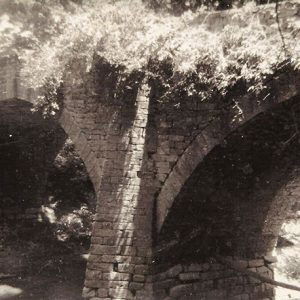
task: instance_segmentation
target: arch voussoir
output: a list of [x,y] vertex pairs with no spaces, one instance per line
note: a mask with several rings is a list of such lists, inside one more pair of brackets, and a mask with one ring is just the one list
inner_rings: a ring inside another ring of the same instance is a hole
[[265,100],[265,102],[256,101],[247,94],[242,96],[238,100],[239,108],[243,113],[237,118],[232,119],[235,114],[235,106],[233,106],[227,115],[223,115],[223,119],[217,118],[198,134],[188,146],[177,160],[174,166],[168,175],[157,197],[157,218],[156,226],[157,232],[160,232],[166,218],[177,196],[185,183],[199,164],[213,148],[221,143],[226,136],[260,113],[264,112],[273,107],[277,104],[288,100],[299,94],[299,75],[292,76],[289,74],[282,73],[280,78],[281,86],[278,88],[275,84],[279,78],[275,78],[271,85],[276,87],[273,91],[272,101]]
[[80,127],[76,124],[75,120],[70,116],[68,112],[64,110],[61,115],[58,121],[66,133],[70,138],[74,144],[76,150],[83,161],[86,167],[88,173],[94,185],[94,188],[96,188],[97,179],[98,177],[95,171],[93,172],[94,167],[95,163],[96,157],[85,135],[82,131]]

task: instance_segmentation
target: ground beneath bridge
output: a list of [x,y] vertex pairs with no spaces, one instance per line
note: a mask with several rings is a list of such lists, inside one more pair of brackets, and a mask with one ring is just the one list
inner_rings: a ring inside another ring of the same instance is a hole
[[42,245],[42,242],[35,244],[28,242],[23,242],[17,241],[14,246],[14,259],[18,259],[22,260],[22,271],[14,273],[0,273],[0,299],[17,299],[28,300],[32,299],[41,300],[77,300],[82,299],[81,294],[84,280],[86,263],[85,255],[83,249],[77,246],[77,250],[73,243],[61,245],[57,245],[55,250],[50,244],[47,249],[47,244]]

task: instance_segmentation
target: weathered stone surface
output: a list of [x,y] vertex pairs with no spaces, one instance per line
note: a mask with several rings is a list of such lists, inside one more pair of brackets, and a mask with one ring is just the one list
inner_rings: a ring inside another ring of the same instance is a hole
[[133,277],[133,281],[138,282],[145,282],[146,279],[144,275],[134,275]]
[[277,257],[276,256],[268,255],[266,256],[264,256],[264,258],[265,262],[269,264],[274,263],[278,262],[277,261]]
[[166,289],[170,289],[168,288],[175,286],[177,282],[176,281],[175,279],[165,279],[167,280],[158,281],[153,283],[154,290]]
[[173,297],[178,297],[186,295],[192,295],[194,290],[193,289],[193,285],[191,284],[180,284],[182,285],[178,285],[170,289],[170,296]]
[[190,281],[199,280],[201,277],[199,273],[195,272],[190,272],[192,273],[183,273],[179,274],[179,279],[182,281]]
[[108,297],[108,290],[103,288],[99,288],[97,291],[97,296],[103,298]]
[[82,296],[85,298],[90,298],[96,296],[96,290],[91,288],[84,287],[83,289]]
[[140,290],[144,288],[144,284],[142,283],[135,282],[131,282],[129,285],[129,289],[132,290],[136,290],[134,291],[139,290]]
[[184,267],[184,271],[187,272],[207,271],[210,267],[211,266],[207,263],[201,264],[196,264],[195,263],[185,266]]
[[179,273],[183,270],[182,265],[177,265],[173,267],[166,272],[166,276],[172,278],[176,277]]
[[[244,110],[243,121],[232,121],[231,115],[235,110],[231,107],[225,107],[216,101],[212,103],[204,103],[196,99],[179,99],[180,109],[169,103],[158,103],[154,93],[145,82],[140,83],[139,87],[121,99],[114,99],[112,95],[115,88],[110,67],[95,61],[94,69],[87,73],[82,63],[78,59],[65,75],[64,94],[64,107],[58,121],[73,141],[80,156],[84,161],[97,195],[97,213],[94,224],[84,292],[85,298],[131,299],[134,295],[128,291],[128,286],[137,288],[142,286],[150,272],[149,267],[152,257],[153,244],[152,238],[153,224],[152,215],[156,217],[157,229],[161,229],[171,209],[175,199],[198,165],[215,146],[222,143],[225,136],[247,122],[257,114],[273,107],[275,103],[285,101],[299,93],[299,89],[293,73],[283,77],[282,81],[274,81],[274,98],[271,102],[253,101],[253,96],[239,95],[238,101]],[[215,300],[224,296],[224,289],[229,288],[236,293],[240,292],[237,286],[244,285],[247,293],[232,296],[246,299],[261,282],[231,274],[232,270],[225,270],[217,263],[195,263],[183,267],[174,262],[175,266],[161,274],[153,275],[153,288],[161,289],[169,292],[170,297],[187,297],[199,287],[199,296],[204,291],[204,297]],[[5,58],[0,63],[0,99],[1,103],[15,99],[21,99],[31,102],[37,97],[32,92],[21,86],[18,73],[19,67],[16,61]],[[271,245],[274,238],[274,233],[283,220],[276,221],[281,205],[277,204],[278,208],[268,214],[268,221],[272,221],[273,226],[262,228],[263,236],[247,243],[255,245],[256,250],[267,248],[266,244]],[[230,11],[208,15],[205,25],[211,31],[234,21]],[[263,251],[254,251],[260,259],[249,260],[248,267],[272,277],[272,271],[265,269],[265,264],[272,263],[273,259],[267,258]],[[292,17],[294,21],[299,19],[299,5],[284,5],[278,10],[282,18]],[[258,13],[260,22],[268,25],[276,24],[274,17],[268,13]],[[198,281],[199,285],[190,285],[180,284],[179,279],[183,281]],[[241,166],[241,175],[249,172],[251,166]],[[27,219],[33,218],[38,212],[34,210],[28,212]],[[249,257],[247,253],[241,253],[241,257]],[[138,290],[140,296],[149,297]],[[157,212],[153,213],[155,200]],[[239,266],[246,266],[244,262],[239,262]],[[211,286],[211,282],[215,282],[217,287]],[[241,220],[231,220],[239,224]],[[209,289],[213,290],[209,294],[205,291]],[[263,209],[257,205],[257,211]],[[252,221],[244,220],[247,224]],[[261,220],[262,224],[269,223]]]
[[264,260],[262,259],[257,259],[253,260],[250,260],[248,264],[250,268],[259,267],[264,266]]
[[148,273],[148,266],[144,265],[136,265],[134,270],[135,274],[139,274],[144,275]]

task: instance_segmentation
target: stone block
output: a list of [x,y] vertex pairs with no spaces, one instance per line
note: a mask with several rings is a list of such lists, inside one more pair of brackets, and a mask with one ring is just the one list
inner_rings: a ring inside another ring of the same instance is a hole
[[118,247],[114,246],[100,245],[92,245],[91,248],[91,253],[96,254],[104,255],[107,254],[107,255],[114,254],[120,254],[118,253],[117,253]]
[[111,288],[128,288],[129,286],[129,281],[119,281],[116,280],[108,282],[108,287]]
[[154,290],[165,289],[169,289],[171,287],[175,286],[177,283],[177,281],[173,279],[166,279],[166,280],[155,282],[154,281],[153,286]]
[[257,272],[263,275],[265,275],[269,277],[272,277],[272,271],[268,268],[264,266],[260,267],[258,267],[257,270]]
[[248,262],[248,266],[251,268],[257,267],[264,266],[264,260],[262,259],[253,259],[255,260],[251,260]]
[[182,281],[192,281],[199,280],[201,277],[199,273],[200,272],[192,272],[188,273],[183,273],[179,274],[179,279]]
[[126,263],[121,263],[119,264],[118,265],[118,272],[123,273],[133,273],[135,265],[134,267],[134,264]]
[[230,286],[229,293],[231,295],[239,295],[243,293],[244,291],[244,286],[242,285],[236,285],[231,287]]
[[138,282],[145,282],[146,280],[145,276],[143,275],[134,275],[133,277],[133,281]]
[[222,300],[226,299],[226,291],[222,290],[212,290],[206,293],[206,297],[205,300]]
[[263,257],[265,258],[264,259],[267,264],[277,263],[275,262],[277,262],[277,258],[276,256],[268,255]]
[[134,270],[135,274],[145,275],[148,274],[149,269],[147,265],[136,265]]
[[102,286],[104,282],[103,280],[94,280],[94,279],[92,280],[86,279],[84,285],[86,286],[84,287],[91,288],[97,288],[102,287]]
[[139,290],[143,289],[144,285],[143,283],[133,282],[132,281],[129,285],[129,289],[132,290]]
[[109,296],[114,299],[134,299],[132,292],[130,290],[122,288],[110,288],[109,291]]
[[82,293],[82,297],[84,298],[88,298],[95,297],[96,295],[96,289],[85,287],[84,286]]
[[201,273],[201,279],[204,280],[217,279],[223,276],[223,273],[221,273],[217,271],[209,271],[207,272]]
[[122,247],[118,247],[117,254],[129,256],[134,256],[136,253],[136,248],[131,246],[120,246]]
[[162,272],[157,274],[156,274],[152,276],[152,282],[156,282],[164,280],[168,277],[167,276],[166,272]]
[[104,280],[113,281],[129,281],[130,279],[130,274],[125,273],[111,272],[109,273],[105,273],[103,274],[103,278]]
[[234,265],[235,265],[241,268],[245,268],[245,270],[248,266],[248,262],[244,260],[235,260],[233,261]]
[[135,296],[135,300],[160,300],[158,297],[158,299],[153,296],[152,294],[147,291],[143,290],[138,290],[137,292],[136,290]]
[[98,297],[102,297],[103,298],[108,297],[108,289],[100,288],[97,290],[97,295]]
[[172,297],[178,297],[188,295],[192,295],[194,290],[193,289],[193,285],[191,284],[182,284],[171,288],[170,290],[170,294],[168,294]]
[[209,270],[210,266],[210,264],[206,263],[202,264],[198,264],[192,263],[192,264],[184,266],[184,271],[187,272],[198,272],[205,271]]
[[249,283],[254,284],[258,284],[262,282],[258,279],[253,277],[249,277]]
[[166,276],[169,278],[173,278],[177,276],[179,273],[183,271],[183,269],[182,265],[178,264],[180,265],[177,265],[171,268],[166,272]]
[[102,277],[102,271],[100,270],[87,270],[86,275],[86,279],[90,279],[94,280],[101,279]]

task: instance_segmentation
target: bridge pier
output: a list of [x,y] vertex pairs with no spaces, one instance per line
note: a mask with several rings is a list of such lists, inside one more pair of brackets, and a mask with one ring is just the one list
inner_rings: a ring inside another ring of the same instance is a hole
[[[87,143],[82,151],[89,172],[94,184],[97,196],[97,212],[94,221],[89,255],[83,292],[83,297],[87,299],[150,299],[151,291],[151,284],[146,281],[152,256],[152,228],[153,200],[155,189],[153,183],[153,173],[148,170],[147,159],[146,142],[148,117],[149,97],[149,87],[145,84],[141,84],[131,97],[117,100],[97,97],[94,118],[86,119],[80,124],[85,137],[87,137]],[[74,98],[74,92],[69,94],[70,100],[64,108],[70,112],[71,117],[80,112],[79,101],[88,101],[92,102],[93,98],[87,95],[86,100],[81,98]],[[94,92],[101,96],[102,91]],[[82,96],[80,92],[80,85],[77,92]],[[90,109],[90,105],[84,109]]]
[[[130,127],[120,131],[118,135],[110,136],[106,148],[109,152],[105,153],[104,169],[98,193],[98,204],[96,218],[94,223],[84,291],[83,296],[87,298],[131,299],[135,296],[139,299],[146,299],[149,294],[149,285],[146,281],[146,276],[149,272],[149,265],[151,261],[152,231],[152,201],[153,194],[151,184],[151,176],[145,172],[144,159],[146,129],[147,125],[149,100],[147,86],[144,85],[139,89],[135,104],[131,108],[135,116]],[[113,125],[110,130],[115,130]]]

